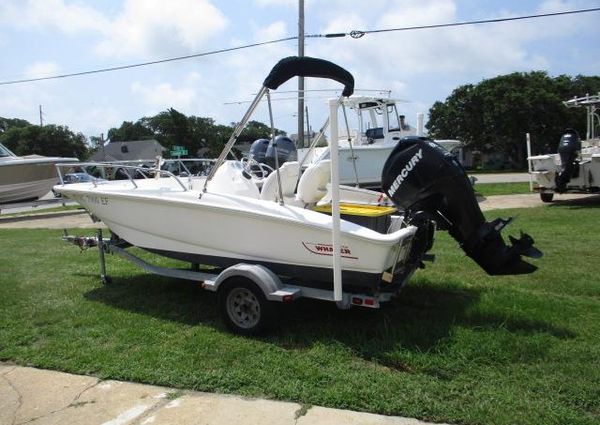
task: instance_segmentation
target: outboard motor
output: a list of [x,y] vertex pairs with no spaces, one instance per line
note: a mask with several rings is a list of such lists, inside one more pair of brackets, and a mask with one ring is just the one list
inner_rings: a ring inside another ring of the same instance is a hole
[[532,272],[538,268],[523,261],[520,256],[541,257],[542,253],[533,246],[534,242],[530,236],[522,233],[519,239],[509,236],[511,246],[506,245],[500,232],[512,219],[504,220],[499,218],[491,222],[486,222],[477,202],[473,189],[466,173],[456,157],[429,138],[416,136],[410,136],[402,138],[385,163],[382,176],[382,189],[399,209],[407,211],[409,215],[422,211],[427,213],[443,228],[447,228],[451,236],[458,241],[464,252],[490,275],[521,274]]
[[558,148],[558,152],[561,160],[561,166],[560,171],[556,178],[556,191],[560,193],[564,192],[568,183],[572,177],[577,177],[579,170],[578,164],[576,162],[578,153],[581,149],[581,141],[579,135],[576,130],[570,128],[565,130],[564,134],[561,137]]
[[248,156],[252,159],[260,163],[265,163],[265,157],[267,150],[268,146],[270,142],[268,139],[258,139],[254,141],[250,147]]
[[275,169],[277,164],[275,160],[276,152],[277,154],[279,166],[288,161],[297,161],[297,150],[293,141],[289,138],[285,136],[276,136],[274,141],[270,141],[265,154],[265,163]]

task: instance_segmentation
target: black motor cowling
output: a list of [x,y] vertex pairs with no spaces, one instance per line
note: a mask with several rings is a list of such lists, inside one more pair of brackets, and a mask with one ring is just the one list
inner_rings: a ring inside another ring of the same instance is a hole
[[248,156],[252,159],[260,163],[265,163],[265,156],[270,142],[269,139],[258,139],[254,141],[250,147]]
[[[273,168],[277,168],[277,165],[281,166],[284,162],[297,160],[297,150],[294,142],[289,138],[285,136],[277,136],[269,143],[265,153],[265,163]],[[278,162],[274,161],[277,156]]]
[[556,190],[559,192],[564,192],[568,183],[572,177],[577,177],[579,169],[577,162],[578,153],[581,149],[581,141],[579,135],[575,129],[566,129],[559,142],[558,151],[561,161],[560,173],[556,177]]
[[534,240],[527,234],[521,234],[520,238],[509,237],[511,245],[507,246],[499,232],[512,220],[497,219],[491,222],[486,222],[466,173],[456,157],[429,138],[414,136],[410,136],[402,139],[391,153],[384,166],[382,176],[382,188],[398,208],[407,212],[426,211],[443,228],[447,228],[451,236],[458,241],[462,249],[490,275],[519,274],[534,272],[536,267],[522,260],[520,256],[540,257],[542,253],[533,246]]
[[[285,136],[276,136],[275,140],[265,139],[258,139],[253,142],[249,150],[249,157],[257,162],[268,165],[275,170],[277,163],[280,167],[285,162],[297,160],[297,150],[293,141]],[[274,161],[277,156],[278,162]]]

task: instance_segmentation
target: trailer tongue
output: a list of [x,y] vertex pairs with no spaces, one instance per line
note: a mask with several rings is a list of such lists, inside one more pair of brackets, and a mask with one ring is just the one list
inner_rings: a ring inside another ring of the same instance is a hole
[[531,273],[538,268],[522,260],[522,256],[537,258],[542,257],[542,252],[534,247],[534,241],[529,235],[522,233],[519,238],[509,237],[510,245],[507,245],[501,235],[501,230],[513,220],[504,220],[499,218],[490,222],[486,221],[478,205],[475,195],[465,171],[455,157],[432,140],[424,137],[410,136],[400,141],[384,165],[382,179],[382,188],[399,209],[407,211],[425,211],[437,222],[439,227],[448,231],[466,253],[471,258],[490,275],[503,275]]

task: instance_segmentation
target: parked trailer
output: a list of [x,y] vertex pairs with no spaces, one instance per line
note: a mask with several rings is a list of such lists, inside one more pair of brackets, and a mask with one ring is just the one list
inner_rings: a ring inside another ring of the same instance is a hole
[[600,193],[600,138],[598,132],[600,125],[600,94],[574,98],[563,102],[566,107],[586,108],[587,117],[586,140],[581,140],[577,131],[571,128],[566,129],[560,140],[557,153],[532,156],[528,147],[528,159],[530,173],[538,183],[538,189],[542,202],[552,202],[555,193]]
[[220,315],[226,326],[235,333],[246,335],[257,335],[269,329],[276,323],[275,303],[289,303],[301,298],[313,299],[336,302],[336,306],[341,309],[348,309],[355,305],[371,308],[379,308],[383,302],[390,301],[398,292],[388,292],[369,295],[346,292],[342,292],[342,301],[334,301],[334,291],[309,287],[282,281],[278,276],[266,267],[258,264],[240,263],[229,267],[217,273],[199,271],[198,264],[192,263],[190,270],[172,268],[153,265],[128,251],[129,243],[115,238],[104,238],[102,229],[96,229],[96,236],[69,236],[66,231],[62,239],[79,247],[83,250],[93,247],[98,247],[99,257],[100,277],[103,284],[111,284],[112,280],[107,273],[105,254],[114,254],[129,261],[147,272],[172,278],[183,279],[201,283],[202,288],[217,294]]

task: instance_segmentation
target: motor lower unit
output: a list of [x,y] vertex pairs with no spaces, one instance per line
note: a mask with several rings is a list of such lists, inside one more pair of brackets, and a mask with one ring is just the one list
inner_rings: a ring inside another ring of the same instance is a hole
[[522,260],[522,256],[537,258],[542,256],[541,251],[534,247],[534,241],[529,235],[522,233],[519,238],[509,237],[510,245],[506,245],[500,231],[513,219],[498,219],[487,222],[477,202],[474,191],[465,171],[454,155],[450,153],[427,137],[410,136],[401,139],[385,163],[382,175],[382,188],[397,207],[410,213],[422,211],[430,215],[437,223],[439,228],[446,229],[466,253],[471,258],[490,275],[524,274],[532,272],[538,268]]

